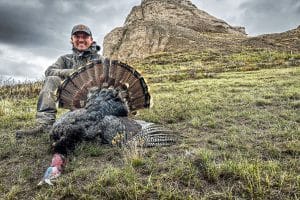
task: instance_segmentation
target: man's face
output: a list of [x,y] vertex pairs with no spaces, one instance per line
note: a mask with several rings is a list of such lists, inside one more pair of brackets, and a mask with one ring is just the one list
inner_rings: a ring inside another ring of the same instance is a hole
[[80,51],[83,51],[89,48],[93,42],[93,38],[89,35],[84,32],[76,32],[76,33],[72,35],[71,39],[72,41],[72,45],[73,43],[74,47]]

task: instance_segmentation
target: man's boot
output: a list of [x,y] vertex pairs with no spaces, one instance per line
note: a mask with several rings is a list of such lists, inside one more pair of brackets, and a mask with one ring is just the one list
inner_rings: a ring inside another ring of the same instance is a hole
[[55,93],[58,88],[60,84],[62,79],[60,77],[56,76],[48,76],[45,80],[44,86],[40,92],[37,105],[36,124],[35,126],[29,129],[25,130],[20,130],[16,132],[16,138],[18,139],[27,136],[36,136],[45,132],[49,131],[55,121],[57,109],[56,108],[56,97]]
[[16,139],[20,139],[24,137],[31,136],[37,136],[43,133],[50,131],[50,130],[52,126],[55,121],[55,114],[53,113],[46,113],[38,112],[36,116],[36,125],[28,129],[20,130],[16,131]]
[[52,125],[43,124],[39,124],[34,127],[24,130],[20,130],[16,131],[16,139],[20,139],[28,136],[36,136],[41,134],[47,131],[48,130],[50,130],[51,126]]

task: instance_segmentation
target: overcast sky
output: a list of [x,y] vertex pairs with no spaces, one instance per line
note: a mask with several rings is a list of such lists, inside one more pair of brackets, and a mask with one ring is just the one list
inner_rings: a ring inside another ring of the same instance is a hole
[[[87,1],[73,0],[0,0],[0,79],[4,77],[12,77],[18,80],[31,79],[37,79],[42,77],[46,68],[57,60],[59,56],[71,52],[70,33],[73,25],[81,23],[88,25],[92,30],[95,41],[102,46],[104,36],[111,31],[114,27],[122,26],[132,7],[140,4],[141,0],[91,0]],[[300,23],[300,0],[191,0],[199,8],[218,18],[223,19],[231,25],[246,27],[246,32],[251,36],[268,33],[281,32],[297,27]]]

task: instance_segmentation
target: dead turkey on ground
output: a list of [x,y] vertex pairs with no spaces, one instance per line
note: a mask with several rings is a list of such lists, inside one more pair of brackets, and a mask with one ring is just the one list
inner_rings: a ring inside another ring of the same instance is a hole
[[66,113],[55,122],[50,132],[51,137],[54,141],[53,146],[55,153],[66,154],[74,149],[79,142],[86,140],[97,140],[102,143],[117,145],[128,145],[134,143],[139,146],[145,147],[162,146],[168,146],[174,144],[178,139],[178,135],[172,131],[160,125],[132,119],[128,117],[130,113],[135,112],[139,109],[150,107],[150,96],[147,85],[143,77],[136,70],[129,66],[118,61],[111,61],[107,59],[102,61],[91,62],[74,73],[64,81],[58,91],[59,106],[72,110]]

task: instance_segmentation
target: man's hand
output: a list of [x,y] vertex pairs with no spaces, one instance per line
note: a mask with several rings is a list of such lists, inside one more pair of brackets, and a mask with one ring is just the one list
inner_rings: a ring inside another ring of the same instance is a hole
[[72,69],[62,69],[60,70],[59,71],[59,76],[64,79],[74,72],[76,70]]

